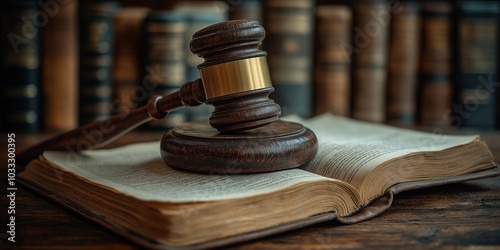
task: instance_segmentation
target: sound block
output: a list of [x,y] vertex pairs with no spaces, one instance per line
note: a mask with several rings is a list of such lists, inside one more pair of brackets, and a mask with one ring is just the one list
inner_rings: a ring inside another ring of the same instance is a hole
[[220,133],[206,122],[194,122],[182,124],[168,131],[161,140],[161,155],[167,164],[174,167],[191,171],[210,173],[235,174],[268,172],[293,168],[301,166],[310,161],[317,154],[317,139],[313,132],[301,124],[279,120],[263,127],[236,133]]

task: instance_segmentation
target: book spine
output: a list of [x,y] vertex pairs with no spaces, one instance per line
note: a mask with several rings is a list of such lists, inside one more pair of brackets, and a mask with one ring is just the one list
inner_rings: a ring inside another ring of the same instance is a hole
[[354,3],[354,13],[353,45],[351,49],[353,52],[353,74],[352,117],[356,119],[375,122],[385,122],[385,113],[387,69],[388,40],[389,28],[391,16],[391,10],[384,0],[376,1],[358,1]]
[[42,34],[42,46],[43,50],[42,67],[43,114],[43,124],[45,130],[68,130],[76,127],[78,119],[78,100],[77,96],[78,80],[78,27],[77,13],[78,1],[74,0],[63,4],[59,4],[54,1],[47,2],[46,9],[51,18],[47,25],[43,27]]
[[261,24],[263,23],[262,10],[262,5],[260,0],[241,0],[236,2],[228,1],[229,7],[229,20],[250,20],[259,22]]
[[350,116],[351,92],[351,65],[350,67],[351,58],[349,54],[343,49],[343,45],[351,43],[352,17],[352,11],[348,6],[336,5],[318,5],[316,13],[316,41],[315,52],[314,101],[315,101],[314,112],[316,115],[327,112],[337,115]]
[[[185,15],[187,28],[185,35],[186,42],[185,51],[186,49],[187,80],[192,81],[201,78],[197,67],[205,60],[192,53],[189,47],[193,34],[202,29],[210,25],[228,20],[229,5],[221,1],[214,1],[210,2],[200,1],[178,1],[173,10],[183,13]],[[241,1],[234,2],[234,5],[238,5]]]
[[[185,50],[185,40],[186,24],[184,15],[180,12],[168,11],[155,11],[149,13],[145,19],[143,25],[143,35],[144,41],[143,46],[143,78],[147,90],[149,90],[149,96],[160,95],[162,96],[178,90],[186,81]],[[164,119],[152,121],[148,123],[148,127],[154,129],[168,129],[187,121],[189,113],[186,109],[180,109],[170,113]]]
[[264,26],[266,30],[267,38],[263,42],[264,47],[268,54],[267,58],[275,92],[269,96],[282,107],[282,115],[294,114],[306,117],[313,115],[313,53],[314,31],[315,24],[314,19],[315,1],[303,0],[291,0],[289,1],[279,0],[264,1]]
[[[189,10],[185,10],[187,28],[185,38],[186,36],[185,49],[186,56],[185,60],[186,66],[186,80],[191,81],[200,78],[200,74],[197,66],[202,63],[204,60],[191,52],[189,46],[192,36],[199,30],[209,25],[228,20],[224,16],[220,15],[212,9],[201,8],[201,11]],[[190,120],[208,119],[213,111],[213,107],[205,104],[195,107],[188,107],[190,115]]]
[[124,115],[128,114],[129,110],[137,107],[142,103],[146,102],[148,96],[137,93],[144,89],[143,80],[141,77],[142,72],[141,55],[141,47],[142,23],[149,11],[149,8],[137,7],[124,7],[119,10],[114,17],[113,44],[114,54],[112,64],[112,78],[113,94],[112,113]]
[[113,17],[118,9],[118,4],[115,2],[90,2],[85,1],[80,6],[80,32],[79,30],[80,46],[79,75],[79,124],[85,124],[92,121],[106,118],[111,115],[112,91],[112,81],[111,72],[113,51],[112,53],[113,43],[112,39],[113,29]]
[[414,2],[401,2],[402,11],[392,16],[390,28],[390,42],[388,63],[386,115],[386,121],[390,123],[409,124],[415,124],[417,113],[417,92],[418,76],[420,36],[420,15],[418,5]]
[[499,30],[500,22],[500,3],[497,1],[457,1],[455,24],[456,24],[455,35],[456,46],[455,50],[456,58],[454,61],[455,76],[454,80],[455,84],[455,104],[453,107],[454,115],[452,121],[454,126],[493,128],[499,126],[499,120],[500,112],[498,88],[495,89],[495,85],[498,81],[500,59],[499,56],[500,34]]
[[35,132],[40,130],[41,126],[41,116],[40,101],[41,97],[40,70],[41,61],[40,38],[41,28],[49,21],[48,17],[45,13],[40,11],[36,1],[26,0],[21,1],[16,1],[2,2],[1,10],[2,14],[2,32],[1,43],[2,55],[2,63],[3,69],[1,87],[1,97],[2,109],[1,120],[2,130]]
[[451,110],[452,96],[452,87],[450,78],[451,70],[451,17],[452,7],[449,2],[441,1],[436,2],[427,2],[422,4],[421,50],[420,66],[419,93],[419,122],[421,125],[434,126],[449,126],[449,119],[447,116]]

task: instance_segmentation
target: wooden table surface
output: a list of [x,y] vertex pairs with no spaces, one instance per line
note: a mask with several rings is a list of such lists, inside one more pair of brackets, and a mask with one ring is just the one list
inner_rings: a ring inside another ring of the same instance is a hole
[[[450,248],[458,248],[483,247],[500,249],[500,177],[405,192],[397,195],[391,208],[375,218],[353,225],[343,225],[336,222],[328,222],[257,240],[227,247],[229,249],[321,249],[344,248]],[[16,194],[16,243],[7,241],[6,224],[9,223],[6,194],[7,190],[6,150],[7,138],[6,133],[2,133],[0,160],[1,181],[0,230],[0,249],[141,249],[126,240],[77,215],[72,213],[19,185]],[[461,131],[457,133],[479,133],[489,146],[498,163],[500,159],[500,131]],[[161,132],[133,132],[113,145],[125,144],[134,141],[148,141],[161,139]],[[19,151],[31,144],[51,136],[46,134],[41,135],[17,134],[16,148]]]

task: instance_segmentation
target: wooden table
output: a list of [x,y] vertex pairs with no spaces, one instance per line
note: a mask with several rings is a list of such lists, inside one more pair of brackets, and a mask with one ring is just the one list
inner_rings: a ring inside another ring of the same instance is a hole
[[[295,249],[299,248],[314,249],[353,248],[417,248],[444,247],[448,248],[482,246],[500,248],[500,177],[407,192],[397,195],[391,209],[373,219],[352,225],[344,225],[334,222],[324,223],[277,235],[228,247],[232,249]],[[16,243],[7,241],[6,226],[8,221],[6,193],[7,187],[6,152],[7,136],[2,132],[0,160],[1,181],[0,230],[1,249],[70,249],[140,249],[127,241],[81,217],[66,210],[19,185],[16,194]],[[480,133],[494,154],[496,162],[500,161],[500,131],[458,131],[458,133]],[[113,145],[118,145],[138,141],[158,140],[161,136],[162,132],[133,132]],[[16,146],[19,151],[31,144],[49,136],[48,134],[24,135],[17,134]]]

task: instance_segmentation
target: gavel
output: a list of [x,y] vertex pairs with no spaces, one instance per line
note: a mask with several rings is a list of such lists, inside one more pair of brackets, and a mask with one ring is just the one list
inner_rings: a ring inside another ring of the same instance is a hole
[[[210,126],[206,126],[202,123],[190,123],[182,124],[166,133],[162,139],[160,148],[162,157],[167,163],[176,167],[195,171],[224,173],[226,168],[220,165],[230,165],[241,173],[266,172],[296,167],[305,164],[317,153],[317,140],[313,132],[299,124],[279,120],[282,108],[268,97],[274,91],[266,59],[267,52],[258,49],[265,36],[264,28],[254,21],[236,20],[211,25],[195,33],[190,44],[191,51],[205,60],[198,67],[201,78],[185,84],[176,92],[163,96],[154,96],[149,99],[146,105],[132,110],[126,115],[118,114],[107,119],[92,122],[36,145],[18,154],[17,162],[23,166],[46,150],[79,151],[102,147],[126,133],[151,120],[164,118],[169,112],[184,106],[196,106],[204,103],[213,105],[215,109],[209,119]],[[199,148],[207,146],[215,150],[205,152]],[[248,146],[237,148],[235,144]],[[257,158],[269,159],[263,162]],[[290,157],[298,159],[290,161]]]

